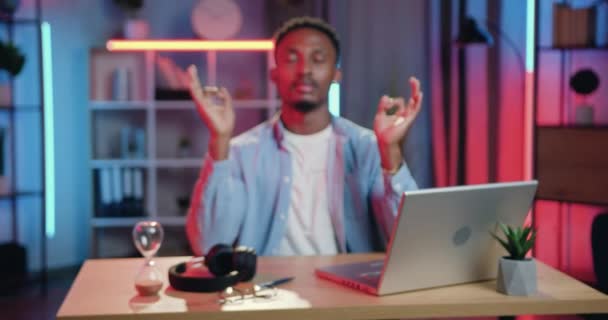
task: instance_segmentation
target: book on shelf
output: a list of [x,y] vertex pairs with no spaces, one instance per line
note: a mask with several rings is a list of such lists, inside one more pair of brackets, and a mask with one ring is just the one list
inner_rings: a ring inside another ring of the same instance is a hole
[[6,128],[0,127],[0,195],[10,193],[10,185],[9,187],[10,178],[7,174],[7,165],[6,167],[7,158],[6,154],[7,148],[6,144],[7,130]]
[[139,168],[123,168],[115,166],[113,167],[106,167],[98,169],[98,193],[96,196],[97,203],[95,217],[136,217],[145,215],[144,205],[143,180],[143,169]]
[[596,29],[597,11],[595,6],[584,8],[574,8],[568,4],[560,3],[554,3],[553,8],[553,46],[562,48],[575,47],[592,47],[596,45]]

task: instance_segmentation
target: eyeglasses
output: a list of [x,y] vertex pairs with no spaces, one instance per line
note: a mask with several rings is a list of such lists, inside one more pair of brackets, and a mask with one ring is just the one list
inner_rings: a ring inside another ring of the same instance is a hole
[[251,300],[255,302],[259,302],[270,301],[274,299],[277,295],[277,289],[274,287],[262,287],[258,285],[254,285],[253,287],[244,289],[240,289],[235,287],[229,287],[222,291],[218,293],[219,297],[218,303],[222,305],[227,304],[239,304],[245,302],[245,300]]

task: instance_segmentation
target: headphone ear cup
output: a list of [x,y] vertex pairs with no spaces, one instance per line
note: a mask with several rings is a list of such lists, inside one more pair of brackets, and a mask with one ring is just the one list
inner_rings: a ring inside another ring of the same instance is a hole
[[233,248],[225,244],[217,244],[211,248],[205,257],[205,264],[211,273],[217,276],[222,276],[227,274],[235,269],[233,263]]
[[248,281],[252,279],[255,275],[257,267],[257,256],[255,250],[251,248],[243,247],[239,247],[234,250],[233,261],[234,269],[239,272],[239,277],[240,281]]

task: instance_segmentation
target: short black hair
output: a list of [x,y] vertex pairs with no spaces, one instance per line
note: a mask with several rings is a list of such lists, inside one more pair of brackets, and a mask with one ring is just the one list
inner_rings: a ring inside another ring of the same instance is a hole
[[341,52],[340,47],[340,42],[337,33],[333,27],[321,19],[305,16],[303,17],[299,17],[293,18],[287,21],[280,27],[276,31],[273,37],[275,40],[275,60],[276,58],[276,54],[279,43],[283,40],[286,35],[293,31],[304,28],[310,28],[319,31],[327,36],[335,49],[336,55],[336,65],[339,65]]

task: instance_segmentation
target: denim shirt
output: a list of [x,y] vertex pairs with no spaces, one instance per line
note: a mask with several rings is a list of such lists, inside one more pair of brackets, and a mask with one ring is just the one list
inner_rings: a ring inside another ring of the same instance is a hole
[[[205,254],[214,244],[221,243],[253,247],[260,255],[276,255],[281,240],[285,232],[289,209],[292,174],[290,153],[283,147],[283,133],[285,129],[277,114],[270,120],[232,139],[228,159],[215,162],[207,153],[204,159],[200,174],[192,195],[192,200],[187,219],[186,228],[191,247],[196,255]],[[340,252],[360,252],[383,251],[393,226],[402,192],[418,188],[405,162],[394,175],[382,171],[375,133],[344,118],[334,117],[332,121],[333,134],[330,144],[327,173],[329,209]]]

